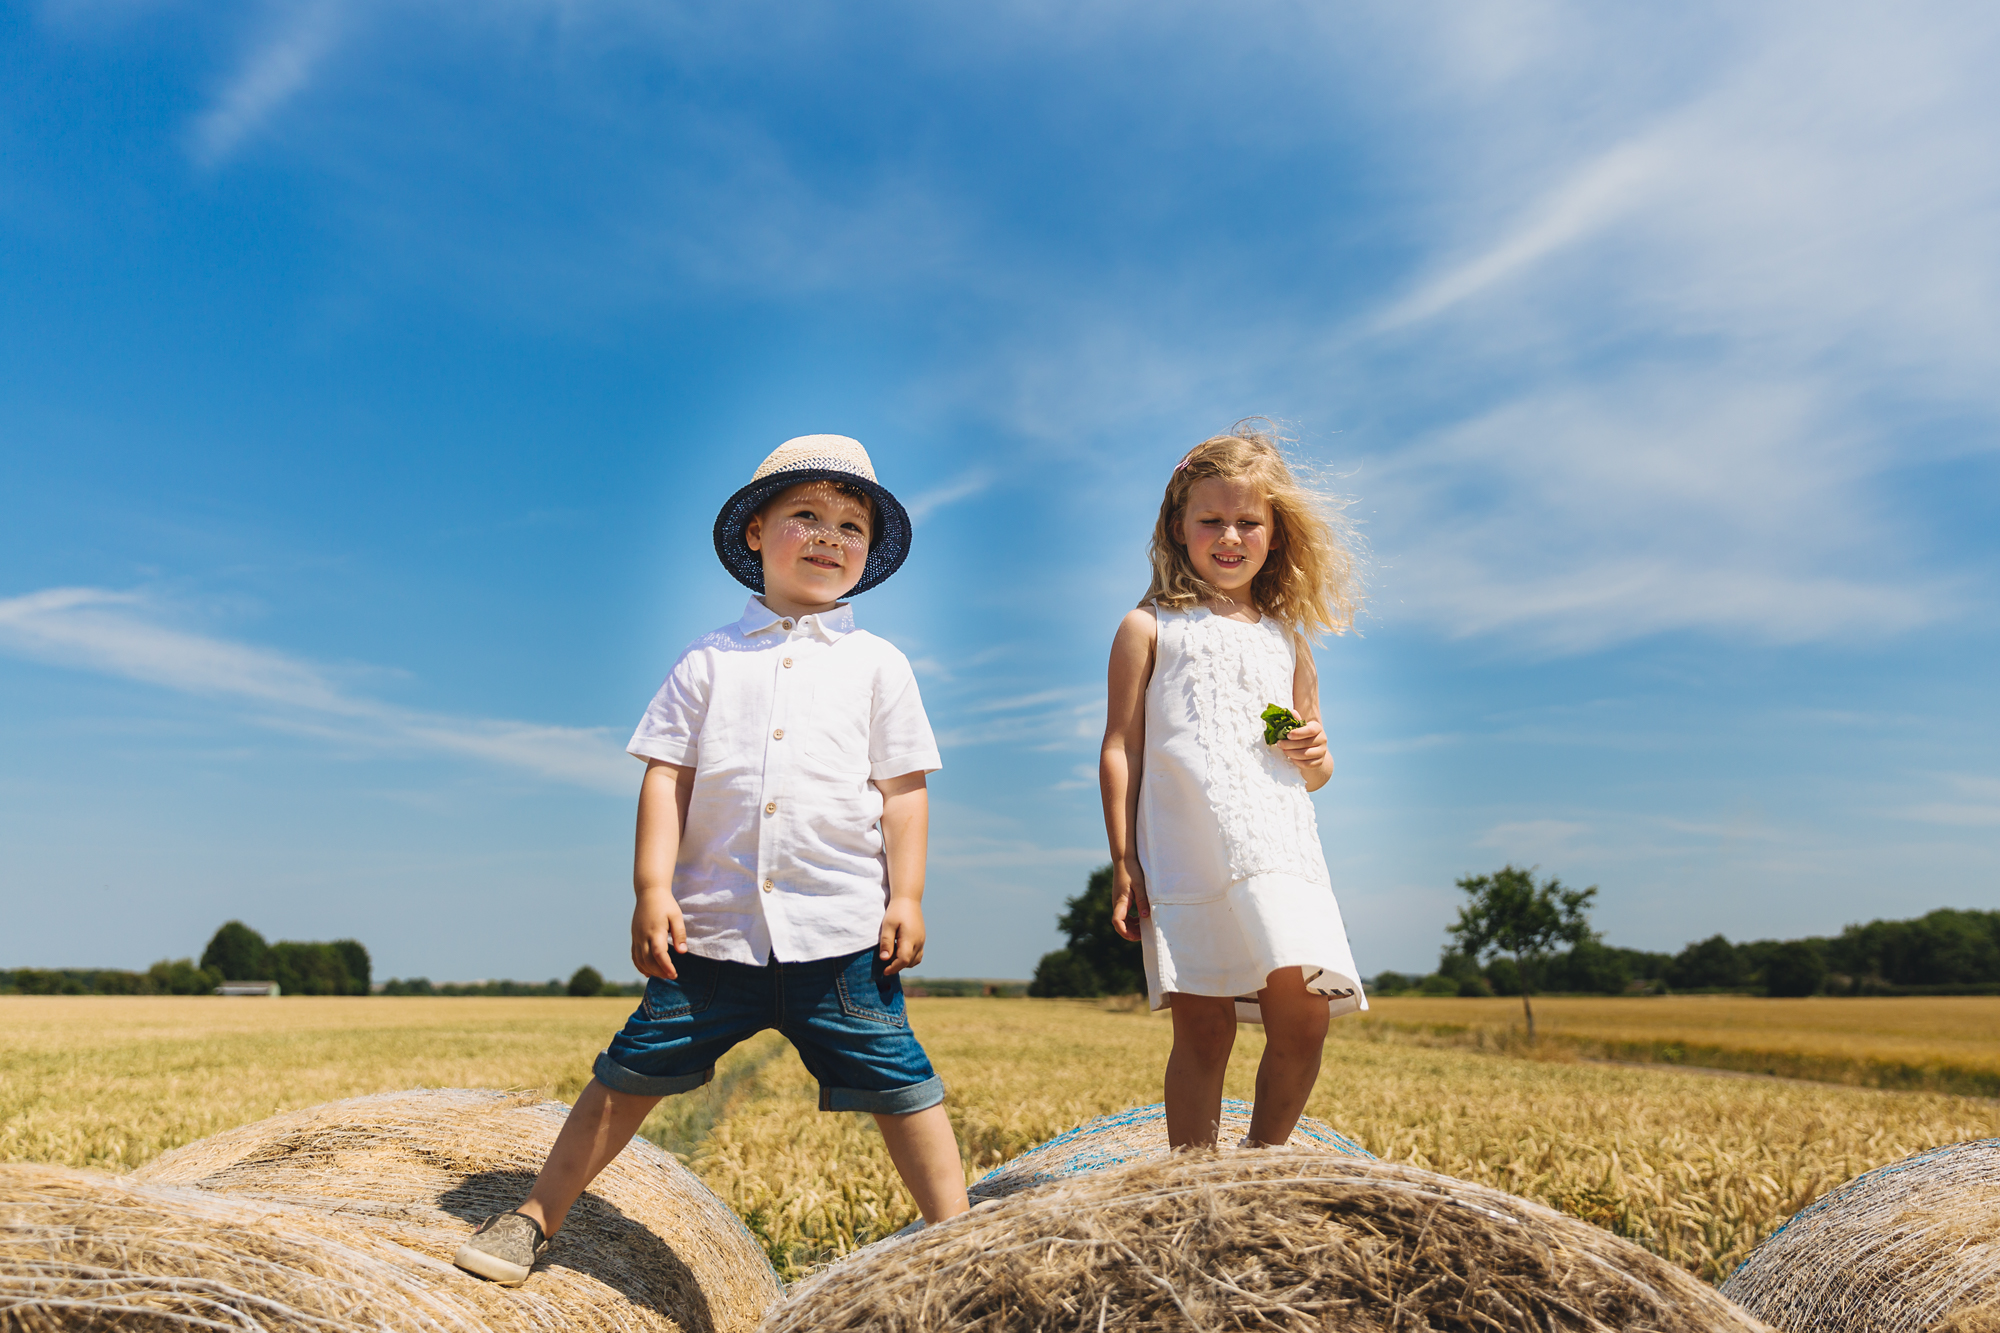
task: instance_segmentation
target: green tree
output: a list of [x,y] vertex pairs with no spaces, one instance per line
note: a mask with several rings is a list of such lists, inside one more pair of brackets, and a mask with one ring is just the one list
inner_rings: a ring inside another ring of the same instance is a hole
[[1780,943],[1773,951],[1763,967],[1767,994],[1778,997],[1803,997],[1816,994],[1824,983],[1828,969],[1825,960],[1818,949],[1805,939]]
[[217,972],[226,981],[268,980],[272,978],[269,948],[261,935],[238,920],[231,920],[219,928],[208,944],[200,960],[200,968]]
[[352,939],[334,940],[329,947],[341,958],[347,978],[347,994],[358,995],[367,995],[371,993],[372,965],[368,950],[359,942]]
[[1559,944],[1575,945],[1593,937],[1585,913],[1598,888],[1569,890],[1553,877],[1537,887],[1531,869],[1518,869],[1509,864],[1494,874],[1461,878],[1456,885],[1471,896],[1471,902],[1461,908],[1458,921],[1448,929],[1459,951],[1476,961],[1498,953],[1510,956],[1519,974],[1529,1044],[1537,1039],[1530,995],[1537,987],[1547,955]]
[[567,983],[567,995],[574,997],[593,997],[599,995],[605,988],[604,977],[595,969],[586,965],[577,969]]
[[1091,872],[1083,893],[1068,899],[1057,924],[1067,939],[1067,948],[1045,955],[1038,963],[1028,994],[1036,996],[1089,996],[1143,992],[1146,988],[1140,944],[1120,938],[1111,924],[1113,881],[1111,865],[1107,864]]

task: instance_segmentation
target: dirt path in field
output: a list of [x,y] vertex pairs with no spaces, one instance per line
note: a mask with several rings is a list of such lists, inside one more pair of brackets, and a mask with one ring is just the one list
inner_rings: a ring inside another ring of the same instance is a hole
[[[1816,1087],[1836,1087],[1858,1091],[1887,1094],[1915,1091],[1911,1089],[1886,1089],[1857,1084],[1836,1083],[1715,1067],[1652,1061],[1634,1061],[1586,1059],[1579,1063],[1639,1070],[1679,1072],[1716,1078],[1760,1081]],[[1959,1096],[1972,1100],[1992,1102],[2000,1099],[1983,1097],[1972,1094],[1953,1093],[1948,1095]]]

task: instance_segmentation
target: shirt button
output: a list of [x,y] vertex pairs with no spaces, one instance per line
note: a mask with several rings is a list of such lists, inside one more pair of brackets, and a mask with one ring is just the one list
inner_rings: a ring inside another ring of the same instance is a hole
[[762,883],[762,891],[768,893],[772,891],[774,886],[773,881],[769,879],[765,879]]
[[788,669],[793,666],[793,661],[789,658],[785,658],[782,663],[783,667]]
[[768,802],[765,807],[765,813],[770,814],[774,813],[777,807],[775,802]]
[[789,619],[786,619],[781,622],[782,628],[789,631],[793,628],[793,621]]
[[774,730],[773,739],[782,740],[784,733],[783,728]]

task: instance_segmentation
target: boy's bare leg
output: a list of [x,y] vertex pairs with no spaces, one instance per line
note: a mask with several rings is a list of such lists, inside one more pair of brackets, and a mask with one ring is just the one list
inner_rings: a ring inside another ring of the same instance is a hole
[[878,1113],[874,1116],[894,1164],[927,1224],[933,1224],[967,1211],[969,1204],[957,1141],[942,1103],[921,1111],[901,1114]]
[[1173,1021],[1174,1039],[1165,1075],[1165,1108],[1169,1142],[1173,1148],[1215,1146],[1225,1076],[1236,1033],[1235,999],[1175,993],[1168,1009]]
[[594,1179],[633,1138],[642,1122],[661,1098],[615,1092],[593,1078],[583,1091],[565,1121],[528,1198],[516,1211],[536,1221],[547,1238],[555,1236],[570,1208]]
[[1267,1044],[1257,1074],[1253,1115],[1248,1137],[1255,1145],[1274,1146],[1287,1143],[1317,1080],[1329,1021],[1329,1006],[1326,997],[1314,994],[1305,987],[1301,968],[1293,967],[1272,972],[1259,996]]

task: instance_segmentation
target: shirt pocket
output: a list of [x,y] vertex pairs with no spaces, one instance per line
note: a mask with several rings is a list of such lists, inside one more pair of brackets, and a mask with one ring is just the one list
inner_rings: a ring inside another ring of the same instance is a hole
[[817,676],[810,698],[810,710],[805,721],[805,752],[818,767],[837,773],[866,776],[871,768],[870,750],[874,701],[874,682],[871,673],[847,672],[830,662]]

